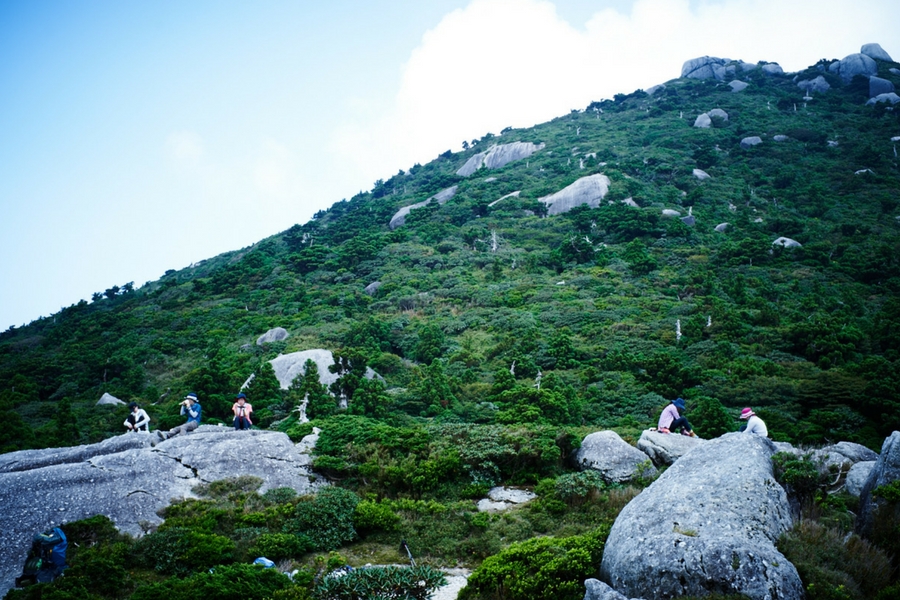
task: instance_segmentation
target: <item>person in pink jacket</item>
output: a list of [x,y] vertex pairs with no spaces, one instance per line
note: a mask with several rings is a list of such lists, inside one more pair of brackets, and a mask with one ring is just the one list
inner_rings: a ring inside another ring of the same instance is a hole
[[669,433],[674,430],[679,430],[684,435],[696,437],[688,420],[678,412],[685,410],[685,404],[683,399],[680,397],[673,401],[663,410],[659,420],[657,430],[662,433]]
[[237,396],[236,401],[232,406],[232,410],[234,414],[234,420],[233,422],[235,430],[250,429],[252,425],[250,417],[253,411],[252,405],[246,402],[246,395],[240,392]]

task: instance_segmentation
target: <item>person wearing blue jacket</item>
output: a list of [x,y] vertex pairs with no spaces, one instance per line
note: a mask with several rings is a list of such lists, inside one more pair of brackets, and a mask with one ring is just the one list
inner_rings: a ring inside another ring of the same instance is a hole
[[188,419],[185,423],[172,429],[166,433],[159,432],[162,439],[169,439],[183,433],[189,433],[198,427],[201,421],[202,408],[196,393],[192,392],[187,394],[181,404],[180,413],[183,416],[187,415]]

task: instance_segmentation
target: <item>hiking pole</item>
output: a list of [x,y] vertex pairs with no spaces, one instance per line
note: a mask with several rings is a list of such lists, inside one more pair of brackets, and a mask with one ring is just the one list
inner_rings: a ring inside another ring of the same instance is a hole
[[401,552],[405,551],[410,561],[411,566],[415,567],[416,565],[415,561],[407,544],[406,540],[402,540],[400,546],[400,550]]

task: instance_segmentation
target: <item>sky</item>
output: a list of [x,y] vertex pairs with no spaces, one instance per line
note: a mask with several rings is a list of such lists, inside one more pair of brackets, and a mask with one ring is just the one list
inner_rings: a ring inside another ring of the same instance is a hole
[[900,2],[893,0],[437,0],[425,2],[368,0],[234,2],[230,0],[126,2],[119,0],[0,0],[0,331],[47,316],[105,289],[132,281],[136,289],[172,270],[251,244],[311,218],[318,211],[449,149],[459,153],[462,142],[510,127],[530,127],[592,103],[679,77],[683,61],[703,55],[778,63],[787,71],[801,70],[823,58],[841,58],[874,41],[900,61]]

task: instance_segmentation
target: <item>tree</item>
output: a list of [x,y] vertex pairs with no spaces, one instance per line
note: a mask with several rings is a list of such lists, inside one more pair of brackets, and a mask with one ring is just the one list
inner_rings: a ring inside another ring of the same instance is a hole
[[390,403],[390,398],[385,392],[385,387],[381,380],[375,378],[369,379],[363,378],[353,393],[348,406],[350,414],[359,415],[374,418],[382,418],[386,415],[388,407]]
[[365,378],[366,366],[366,359],[363,353],[356,349],[350,348],[334,352],[334,364],[329,366],[329,371],[338,375],[338,379],[330,385],[330,391],[336,396],[349,402],[356,390]]
[[689,418],[694,430],[699,437],[707,439],[714,438],[735,430],[734,420],[718,399],[704,396],[692,400],[693,407],[690,413]]
[[79,441],[80,433],[75,415],[72,409],[71,401],[67,398],[64,398],[58,403],[56,412],[53,418],[54,424],[54,431],[56,438],[58,444],[62,446],[76,445]]
[[256,408],[261,409],[280,405],[283,399],[280,384],[275,374],[274,369],[269,362],[264,362],[249,385],[247,392]]
[[445,336],[443,331],[436,325],[426,324],[420,328],[418,333],[419,339],[415,349],[415,356],[417,361],[425,364],[429,364],[435,359],[440,357],[443,353],[445,342]]
[[426,412],[432,416],[436,415],[451,407],[457,400],[451,390],[449,382],[444,372],[443,363],[438,359],[434,359],[430,365],[424,369],[424,377],[416,387],[416,392],[424,406],[428,407]]
[[321,384],[317,364],[309,358],[304,364],[302,374],[293,380],[288,397],[292,404],[300,405],[304,398],[308,400],[306,411],[307,417],[311,419],[320,419],[335,414],[337,410],[337,401],[328,391],[327,387]]

